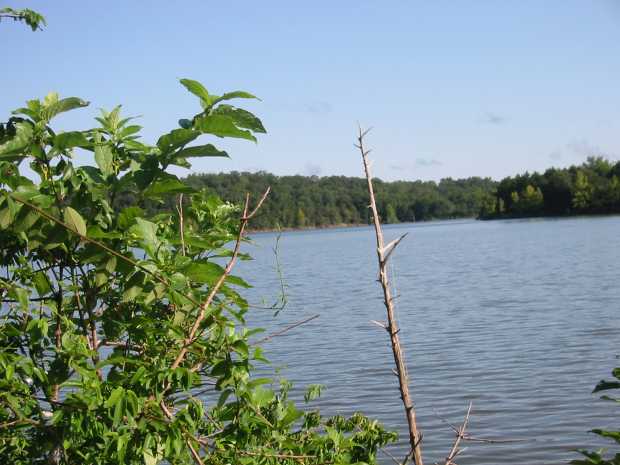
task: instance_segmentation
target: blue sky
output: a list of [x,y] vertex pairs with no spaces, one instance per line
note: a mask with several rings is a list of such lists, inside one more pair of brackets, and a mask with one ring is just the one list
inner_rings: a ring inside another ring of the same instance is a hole
[[57,129],[91,128],[98,108],[110,108],[122,102],[126,115],[140,115],[146,142],[153,142],[158,135],[175,127],[178,119],[198,112],[197,101],[176,82],[183,76],[199,80],[214,93],[240,89],[257,94],[263,100],[245,105],[260,117],[269,131],[256,145],[245,141],[222,141],[219,145],[232,155],[232,160],[199,159],[194,162],[193,171],[267,170],[278,174],[363,175],[359,155],[353,148],[357,122],[374,128],[367,142],[373,148],[374,174],[385,179],[439,179],[445,177],[489,176],[495,178],[581,162],[594,153],[616,160],[620,155],[620,0],[411,1],[213,2],[205,1],[23,1],[13,0],[5,5],[34,8],[45,15],[49,23],[43,32],[32,33],[23,26],[3,21],[0,25],[3,70],[0,74],[0,114],[6,115],[26,100],[56,90],[64,96],[75,95],[91,101],[91,107],[57,119]]

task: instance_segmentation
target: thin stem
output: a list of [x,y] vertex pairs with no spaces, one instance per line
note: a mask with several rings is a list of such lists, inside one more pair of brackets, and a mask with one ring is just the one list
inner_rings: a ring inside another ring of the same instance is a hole
[[250,219],[255,215],[262,205],[270,191],[270,188],[267,189],[252,212],[248,214],[249,204],[249,193],[246,197],[243,213],[240,222],[240,226],[239,230],[231,258],[219,279],[212,288],[206,299],[200,306],[199,313],[195,320],[182,348],[170,368],[175,370],[182,362],[188,350],[188,348],[194,341],[200,325],[206,316],[208,310],[215,297],[231,272],[235,264],[239,254],[240,247],[246,227]]
[[[364,149],[363,140],[370,129],[363,131],[360,127],[357,147],[361,153],[366,177],[371,209],[375,231],[377,248],[377,255],[379,266],[379,278],[383,291],[388,321],[386,328],[390,335],[392,349],[401,396],[407,419],[409,430],[409,440],[415,465],[423,465],[421,449],[421,436],[417,427],[415,409],[409,391],[409,381],[402,348],[399,338],[399,330],[396,320],[387,267],[387,259],[399,241],[391,243],[386,248],[379,216],[377,209],[368,156],[370,151]],[[408,457],[404,459],[405,464]]]

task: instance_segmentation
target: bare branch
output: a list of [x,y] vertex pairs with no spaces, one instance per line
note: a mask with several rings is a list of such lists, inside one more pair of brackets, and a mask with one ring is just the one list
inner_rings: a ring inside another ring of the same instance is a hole
[[472,407],[472,403],[470,401],[466,415],[462,424],[456,431],[456,437],[452,447],[445,461],[444,465],[456,465],[454,461],[455,457],[462,451],[459,449],[459,445],[462,440],[466,438],[465,432],[469,419]]
[[253,343],[253,345],[259,344],[268,341],[273,338],[281,335],[295,328],[311,321],[319,317],[319,314],[315,314],[315,315],[290,325],[277,332],[271,334]]
[[[375,231],[377,247],[377,254],[379,266],[379,280],[383,290],[384,302],[387,313],[387,329],[390,335],[393,355],[396,368],[395,374],[398,376],[400,393],[407,419],[409,430],[409,440],[411,448],[411,454],[416,465],[423,465],[420,443],[422,436],[418,431],[414,406],[409,391],[409,382],[403,352],[398,335],[399,329],[396,320],[387,267],[387,259],[396,246],[404,236],[392,242],[386,247],[384,241],[383,233],[377,209],[368,156],[369,151],[364,148],[364,138],[371,129],[363,130],[360,125],[357,146],[361,154],[366,177],[370,203]],[[409,454],[402,462],[406,463],[409,459]]]
[[187,255],[186,254],[186,250],[184,236],[184,228],[183,205],[183,194],[182,193],[178,195],[178,200],[176,208],[179,218],[179,226],[181,246],[181,251],[183,256]]
[[393,252],[398,244],[409,234],[407,233],[406,233],[394,240],[385,246],[381,252],[383,256],[383,262],[387,262]]

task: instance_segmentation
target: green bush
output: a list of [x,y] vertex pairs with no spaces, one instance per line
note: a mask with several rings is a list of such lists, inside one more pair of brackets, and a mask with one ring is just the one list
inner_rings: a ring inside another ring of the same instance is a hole
[[[229,103],[234,99],[255,97],[240,91],[214,96],[195,80],[180,81],[199,101],[203,109],[149,146],[139,140],[140,127],[130,118],[123,118],[118,107],[97,117],[98,127],[81,131],[55,132],[50,123],[56,115],[88,105],[83,99],[50,94],[42,100],[31,100],[0,127],[0,293],[2,300],[0,331],[0,464],[59,464],[314,463],[374,463],[377,449],[395,437],[364,416],[322,418],[318,411],[298,409],[287,397],[289,384],[252,376],[253,364],[265,360],[261,348],[250,340],[257,330],[246,330],[244,317],[250,308],[240,292],[250,285],[230,273],[235,260],[247,257],[238,252],[250,210],[223,201],[204,190],[194,190],[168,171],[171,166],[190,167],[190,158],[228,155],[210,143],[192,145],[200,136],[231,137],[256,141],[255,135],[265,131],[258,117]],[[171,196],[178,198],[176,208],[148,215],[149,205],[164,205]],[[136,203],[119,210],[116,199],[131,192]],[[76,166],[75,154],[92,162]],[[25,165],[33,171],[27,178],[22,172]]]

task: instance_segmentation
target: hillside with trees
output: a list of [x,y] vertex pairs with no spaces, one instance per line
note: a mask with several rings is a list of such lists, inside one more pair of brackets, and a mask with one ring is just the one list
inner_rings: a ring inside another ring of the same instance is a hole
[[[444,178],[439,183],[432,181],[398,181],[390,182],[374,179],[379,213],[385,223],[391,223],[461,218],[496,219],[525,217],[620,213],[620,162],[613,162],[602,157],[590,157],[583,164],[566,168],[550,168],[543,173],[526,173],[496,181],[489,178],[474,177],[463,179]],[[292,228],[307,228],[370,223],[365,178],[339,176],[279,176],[262,171],[258,172],[205,173],[189,175],[184,181],[195,189],[206,188],[218,196],[238,204],[243,202],[246,192],[259,196],[270,185],[273,194],[254,224],[255,229]],[[127,195],[120,200],[123,207],[133,204],[133,197]],[[171,207],[176,200],[170,197],[166,202],[166,207]]]
[[536,173],[519,175],[505,178],[498,183],[493,195],[480,211],[480,217],[484,219],[547,216],[555,216],[620,213],[620,162],[613,163],[602,157],[590,157],[581,165],[562,169],[550,168],[542,174]]
[[[266,172],[250,173],[233,172],[214,174],[193,174],[186,179],[187,183],[196,189],[206,187],[218,195],[236,203],[242,202],[246,192],[253,194],[264,191],[267,186],[271,186],[272,194],[260,217],[256,218],[254,227],[267,229],[278,227],[291,228],[320,227],[334,225],[368,224],[370,220],[368,206],[366,180],[362,178],[339,176],[320,177],[312,176],[278,176]],[[377,197],[378,210],[385,223],[392,223],[468,217],[476,217],[485,201],[493,194],[496,183],[489,178],[473,178],[459,180],[443,179],[438,183],[431,181],[407,181],[385,182],[378,179],[374,180]]]

